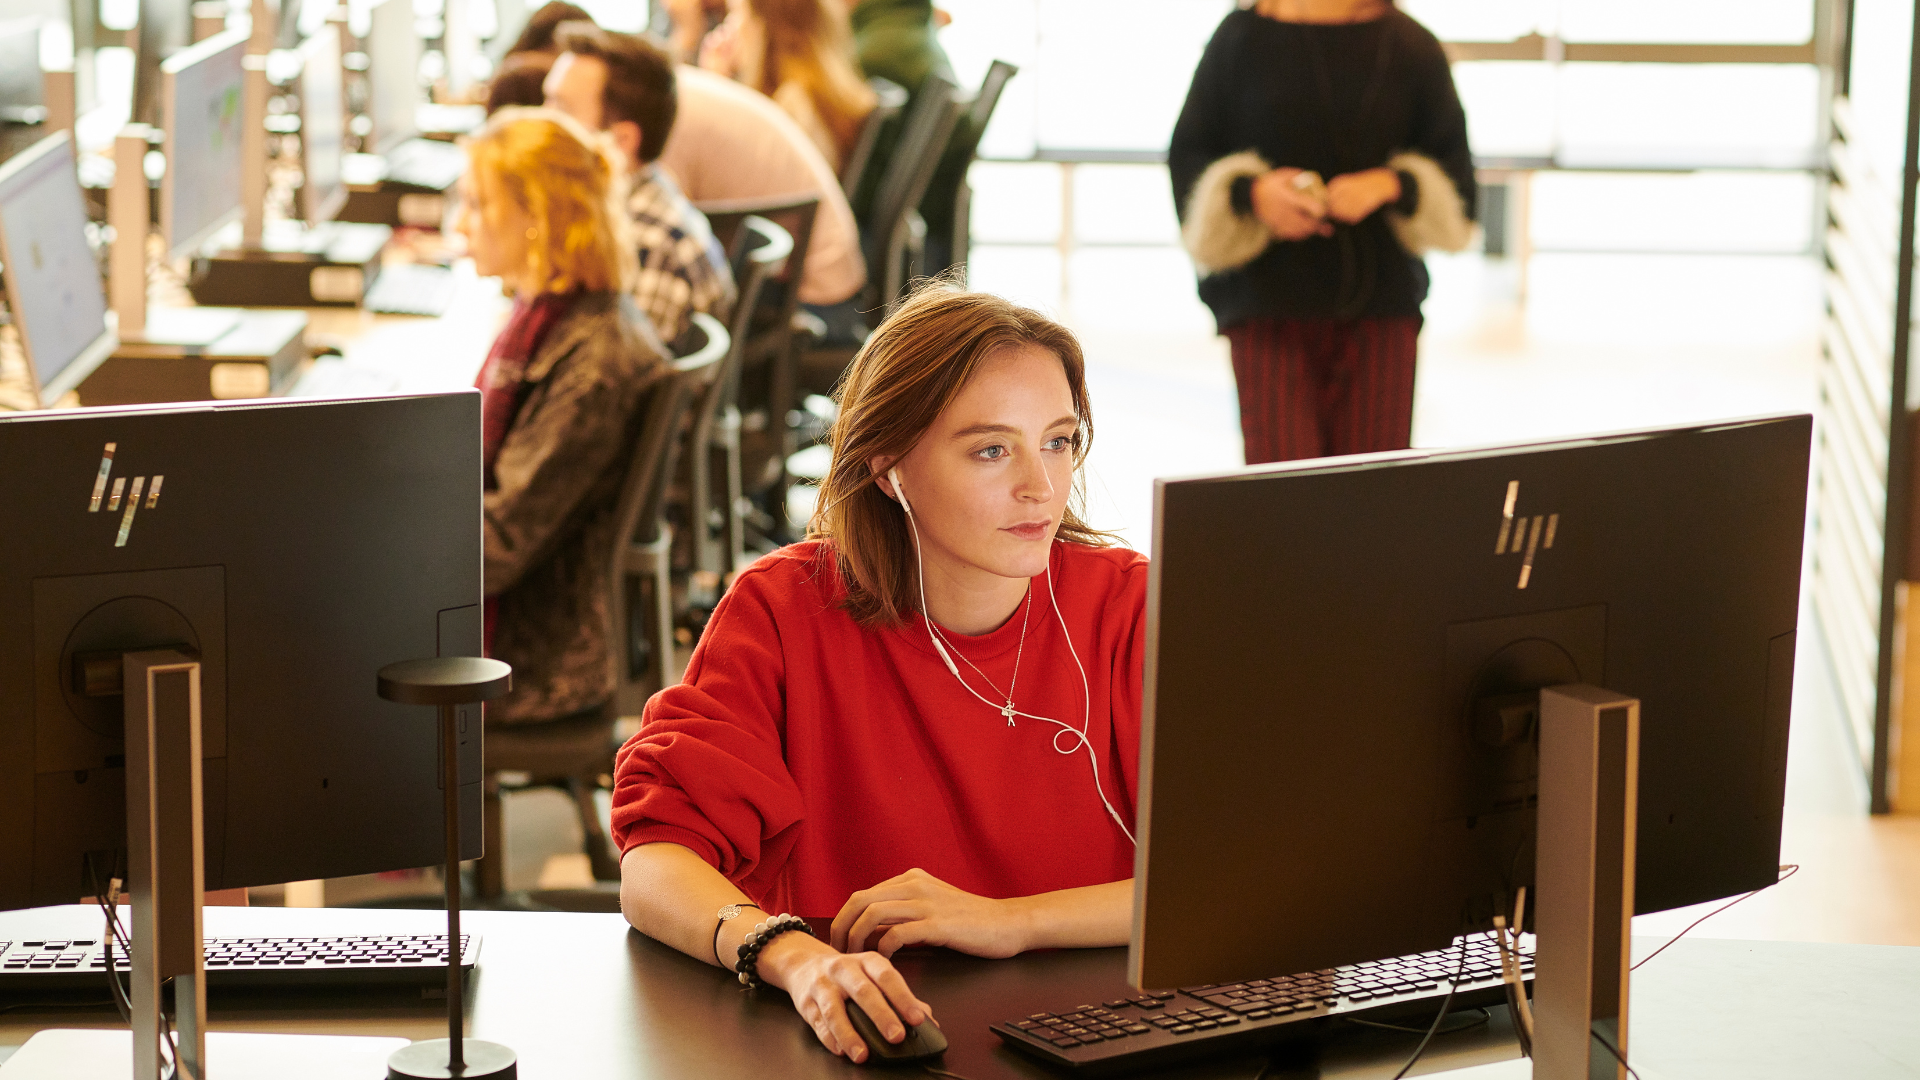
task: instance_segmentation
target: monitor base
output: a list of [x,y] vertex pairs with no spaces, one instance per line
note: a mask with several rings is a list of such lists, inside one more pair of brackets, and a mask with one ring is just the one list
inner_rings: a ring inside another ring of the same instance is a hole
[[[298,1035],[215,1032],[207,1035],[209,1080],[326,1080],[346,1076],[378,1076],[380,1068],[392,1055],[408,1046],[407,1040],[399,1038]],[[35,1034],[0,1067],[0,1080],[122,1080],[128,1077],[132,1048],[129,1031],[105,1029],[46,1029]]]
[[231,329],[206,345],[124,340],[77,389],[81,405],[92,406],[231,399],[283,394],[292,384],[297,370],[306,357],[304,336],[309,316],[301,311],[239,311]]
[[393,233],[387,225],[329,222],[309,228],[269,229],[260,248],[232,249],[194,259],[189,288],[198,304],[261,307],[357,306],[379,270],[381,254]]
[[462,1040],[464,1068],[458,1073],[450,1071],[448,1063],[449,1039],[423,1040],[398,1049],[387,1060],[389,1080],[512,1080],[517,1077],[517,1057],[511,1049],[496,1043],[468,1038]]

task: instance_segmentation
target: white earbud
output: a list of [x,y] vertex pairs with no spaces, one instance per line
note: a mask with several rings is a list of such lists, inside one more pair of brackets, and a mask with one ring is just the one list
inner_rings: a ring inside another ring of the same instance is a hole
[[887,477],[893,485],[896,497],[902,507],[909,515],[913,512],[904,492],[904,487],[897,473],[897,468],[890,468],[887,473]]

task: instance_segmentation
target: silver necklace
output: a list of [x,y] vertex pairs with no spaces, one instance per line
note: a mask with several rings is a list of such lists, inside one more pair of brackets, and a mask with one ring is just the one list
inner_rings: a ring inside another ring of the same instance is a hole
[[1016,662],[1007,692],[1003,694],[988,676],[950,642],[947,643],[960,658],[981,677],[996,694],[1004,698],[1006,704],[999,710],[1009,726],[1016,726],[1014,718],[1017,712],[1013,703],[1013,692],[1017,685],[1017,680],[1024,649],[1024,641],[1028,631],[1032,598],[1031,583],[1024,606],[1022,629],[1016,654]]

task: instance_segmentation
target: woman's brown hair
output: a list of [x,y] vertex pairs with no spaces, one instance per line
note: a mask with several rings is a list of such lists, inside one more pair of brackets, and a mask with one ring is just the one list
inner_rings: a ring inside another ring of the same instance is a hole
[[497,228],[503,200],[509,200],[532,218],[522,283],[529,292],[628,291],[637,273],[637,251],[629,239],[630,219],[621,206],[620,172],[608,143],[557,111],[541,108],[507,107],[494,114],[467,146],[471,164],[470,182],[478,185],[489,228]]
[[1078,423],[1074,441],[1072,488],[1056,536],[1063,541],[1109,547],[1114,538],[1085,524],[1081,469],[1091,444],[1093,430],[1082,349],[1070,330],[1043,315],[991,294],[961,291],[951,284],[936,282],[920,288],[872,333],[845,373],[837,391],[839,414],[828,434],[833,463],[820,486],[818,506],[810,522],[809,538],[828,539],[846,592],[841,606],[863,626],[895,626],[920,610],[915,584],[915,554],[903,510],[875,483],[869,464],[875,457],[904,458],[988,358],[1008,348],[1030,345],[1048,350],[1062,362]]
[[805,90],[843,157],[853,147],[877,99],[860,75],[849,18],[840,0],[747,0],[747,9],[762,24],[764,52],[756,72],[743,72],[744,80],[771,97],[783,83],[794,82]]

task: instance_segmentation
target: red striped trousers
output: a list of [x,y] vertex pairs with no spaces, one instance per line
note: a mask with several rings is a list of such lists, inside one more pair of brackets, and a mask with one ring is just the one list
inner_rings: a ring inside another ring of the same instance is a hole
[[1410,316],[1339,320],[1331,318],[1255,318],[1227,328],[1238,393],[1246,462],[1250,464],[1408,448],[1410,444],[1419,318]]

